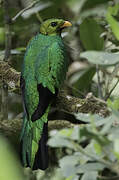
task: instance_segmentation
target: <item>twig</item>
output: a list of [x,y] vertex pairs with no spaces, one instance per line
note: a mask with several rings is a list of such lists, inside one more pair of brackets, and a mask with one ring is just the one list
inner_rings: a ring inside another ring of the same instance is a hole
[[98,93],[100,98],[103,99],[102,89],[100,80],[99,69],[98,65],[96,65],[96,69],[98,81]]
[[0,8],[2,6],[3,2],[3,0],[0,0]]
[[84,155],[88,157],[93,160],[100,162],[102,164],[107,165],[105,166],[109,168],[112,167],[112,163],[109,162],[109,161],[102,159],[97,158],[87,152],[78,144],[71,140],[71,141],[76,149],[77,150],[80,152]]
[[106,177],[104,176],[98,175],[99,179],[104,180],[119,180],[119,176]]
[[8,0],[4,0],[3,3],[4,10],[4,14],[5,28],[5,34],[6,32],[5,41],[5,53],[4,60],[7,61],[8,61],[10,57],[11,45],[11,26],[10,28],[11,21],[10,14],[9,16]]
[[[106,69],[101,69],[102,72],[108,75],[109,75],[113,74]],[[113,77],[118,78],[119,78],[119,75],[117,74]]]
[[[11,23],[11,19],[9,14],[9,10],[8,6],[9,8],[8,0],[4,0],[3,3],[4,13],[5,29],[5,50],[4,61],[9,61],[10,57],[11,45],[11,29],[10,25]],[[1,108],[1,112],[3,116],[2,119],[8,119],[8,85],[2,81],[2,98]],[[2,79],[3,81],[3,73],[2,75]]]
[[22,15],[25,11],[31,8],[36,5],[39,1],[37,0],[32,3],[27,7],[23,9],[19,12],[12,18],[12,22],[15,22],[18,17]]
[[106,101],[108,98],[109,98],[113,91],[116,87],[119,82],[119,78],[112,89],[111,89],[109,93],[108,92],[105,98]]
[[[108,80],[106,91],[108,92],[105,93],[108,94],[108,98],[110,96],[112,92],[116,86],[115,85],[113,89],[112,87],[111,93],[109,92],[108,91],[110,88],[109,89],[110,85],[110,81],[111,83],[113,79],[117,74],[119,69],[119,64],[116,64],[116,65],[113,70]],[[107,99],[107,96],[104,98]]]
[[1,97],[2,95],[1,99],[2,97],[1,102],[1,112],[2,118],[1,116],[0,120],[8,119],[8,88],[7,84],[6,84],[3,82],[1,90]]
[[80,3],[78,13],[80,14],[83,7],[87,0],[81,0]]
[[37,18],[40,23],[44,22],[43,21],[41,17],[37,11],[36,16]]
[[110,161],[102,159],[97,158],[92,155],[84,150],[80,145],[71,140],[71,142],[75,145],[73,146],[77,149],[76,150],[80,152],[84,155],[88,157],[94,161],[96,161],[102,164],[103,164],[109,169],[113,172],[117,174],[118,176],[119,174],[119,169],[118,164],[113,164],[113,162],[111,163]]

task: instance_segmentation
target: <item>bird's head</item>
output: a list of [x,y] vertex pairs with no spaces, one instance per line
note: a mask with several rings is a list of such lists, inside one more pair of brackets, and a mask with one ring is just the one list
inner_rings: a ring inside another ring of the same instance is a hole
[[49,19],[45,21],[41,24],[40,29],[40,33],[44,34],[45,35],[53,35],[60,34],[62,29],[65,29],[63,28],[68,27],[72,25],[69,21],[66,21],[62,19]]

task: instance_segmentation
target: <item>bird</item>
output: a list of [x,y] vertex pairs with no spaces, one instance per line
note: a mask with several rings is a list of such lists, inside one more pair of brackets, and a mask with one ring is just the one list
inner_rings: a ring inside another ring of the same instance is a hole
[[23,61],[20,80],[20,84],[22,95],[23,107],[24,111],[23,120],[20,138],[20,148],[22,163],[24,167],[29,167],[34,170],[39,169],[44,170],[48,168],[48,148],[47,144],[48,136],[48,114],[50,110],[52,102],[56,97],[59,89],[62,85],[66,77],[66,73],[68,69],[69,61],[67,50],[62,38],[61,33],[63,29],[72,25],[71,22],[61,19],[50,18],[42,22],[39,29],[39,33],[32,38],[29,42],[27,46]]

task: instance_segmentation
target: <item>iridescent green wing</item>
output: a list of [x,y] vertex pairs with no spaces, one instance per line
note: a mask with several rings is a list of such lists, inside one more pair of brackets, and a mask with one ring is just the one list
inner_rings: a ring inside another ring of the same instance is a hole
[[50,66],[50,75],[53,80],[54,78],[55,83],[55,87],[59,88],[62,84],[64,81],[66,77],[66,73],[68,69],[68,57],[66,51],[66,50],[63,43],[59,42],[55,42],[55,44],[54,42],[50,48],[49,47],[48,55]]
[[[54,95],[55,93],[55,89],[60,87],[60,86],[64,80],[65,79],[68,66],[68,60],[65,48],[63,44],[59,42],[55,42],[51,44],[46,50],[41,53],[39,58],[41,59],[42,57],[42,61],[37,61],[36,66],[36,76],[35,74],[38,84],[42,83],[43,86],[48,88]],[[40,76],[39,74],[40,71]]]

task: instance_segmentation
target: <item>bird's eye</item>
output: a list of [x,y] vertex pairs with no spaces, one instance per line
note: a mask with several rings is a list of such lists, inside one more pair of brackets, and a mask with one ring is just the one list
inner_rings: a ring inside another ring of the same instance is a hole
[[57,22],[51,22],[51,26],[53,27],[57,26]]

